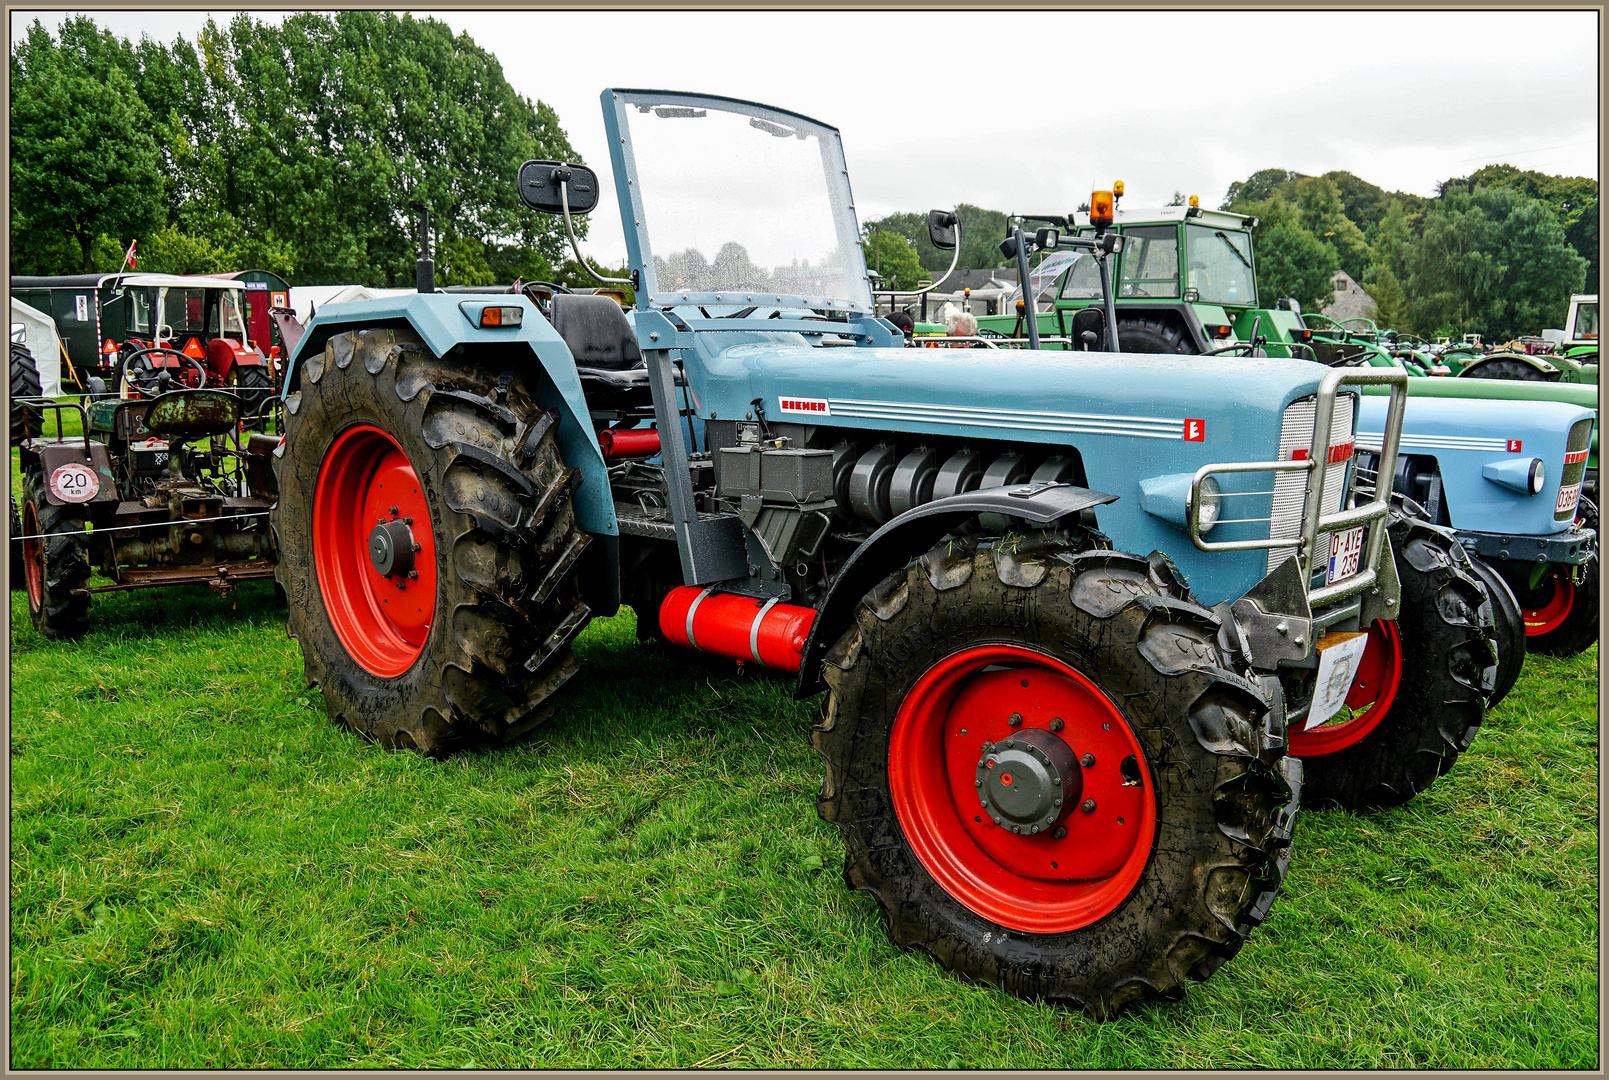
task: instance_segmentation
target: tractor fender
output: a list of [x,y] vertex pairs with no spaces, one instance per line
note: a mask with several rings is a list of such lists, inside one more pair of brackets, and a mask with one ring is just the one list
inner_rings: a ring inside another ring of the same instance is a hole
[[[607,468],[590,419],[573,356],[562,338],[524,295],[437,293],[396,296],[327,304],[310,320],[287,360],[282,396],[288,398],[298,392],[302,360],[323,350],[329,337],[355,329],[412,328],[436,356],[445,357],[456,348],[493,348],[541,373],[530,388],[542,408],[558,410],[559,420],[558,444],[565,463],[579,472],[581,481],[572,499],[579,528],[598,537],[617,537],[619,533],[610,492]],[[471,313],[491,303],[524,308],[520,325],[489,328],[471,322]],[[594,568],[608,579],[618,575],[618,566]],[[613,544],[596,545],[607,552],[617,550]]]
[[1476,372],[1495,361],[1506,361],[1522,363],[1530,367],[1549,381],[1557,379],[1561,373],[1560,368],[1542,357],[1518,352],[1501,352],[1482,357],[1467,364],[1459,371],[1459,377],[1469,377],[1471,373]]
[[221,379],[227,377],[229,371],[238,366],[260,366],[264,364],[264,358],[256,350],[229,338],[217,338],[206,345],[206,364],[210,372]]
[[1028,484],[977,490],[917,506],[883,525],[851,554],[823,598],[803,651],[794,697],[803,698],[826,688],[820,670],[826,653],[850,624],[859,601],[882,577],[906,564],[972,516],[986,512],[1046,525],[1115,500],[1119,497],[1068,484]]

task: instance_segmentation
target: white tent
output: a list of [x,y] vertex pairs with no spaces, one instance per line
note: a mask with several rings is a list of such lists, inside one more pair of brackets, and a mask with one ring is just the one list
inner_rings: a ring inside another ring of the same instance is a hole
[[34,359],[41,382],[41,393],[47,397],[61,396],[61,346],[56,326],[49,316],[12,296],[11,303],[11,329],[14,340],[21,328],[23,340]]
[[313,286],[291,287],[289,300],[297,321],[305,325],[316,311],[329,303],[381,298],[409,294],[417,291],[412,288],[388,289],[354,285]]

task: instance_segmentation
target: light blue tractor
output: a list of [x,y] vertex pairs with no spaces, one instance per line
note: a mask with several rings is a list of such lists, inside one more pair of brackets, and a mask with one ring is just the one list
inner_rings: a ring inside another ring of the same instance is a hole
[[[1419,503],[1425,519],[1452,530],[1470,555],[1494,602],[1499,630],[1499,674],[1490,705],[1495,705],[1511,686],[1526,651],[1572,656],[1598,640],[1598,507],[1582,492],[1596,415],[1593,408],[1560,402],[1462,399],[1412,396],[1407,404],[1392,488]],[[1373,453],[1387,427],[1388,399],[1367,395],[1362,399],[1358,437],[1365,470],[1376,466]]]
[[[1303,768],[1288,752],[1288,731],[1341,747],[1314,760],[1306,790],[1352,806],[1402,802],[1443,772],[1476,734],[1495,675],[1490,602],[1455,540],[1392,509],[1405,375],[1292,361],[910,348],[873,310],[847,168],[836,129],[792,112],[727,98],[612,89],[601,100],[636,298],[629,312],[604,295],[432,291],[423,260],[420,295],[322,307],[289,362],[275,527],[292,632],[335,720],[386,745],[432,753],[515,738],[567,706],[561,687],[579,671],[569,646],[589,619],[632,606],[642,635],[794,674],[799,695],[827,694],[811,739],[827,762],[817,809],[843,833],[847,883],[878,898],[891,936],[969,978],[1111,1016],[1139,999],[1174,996],[1230,959],[1269,911],[1284,875]],[[568,222],[600,198],[598,178],[579,164],[527,161],[518,172],[521,199]],[[1375,486],[1353,489],[1359,387],[1389,388]],[[953,217],[935,211],[929,229],[941,248],[957,244]]]

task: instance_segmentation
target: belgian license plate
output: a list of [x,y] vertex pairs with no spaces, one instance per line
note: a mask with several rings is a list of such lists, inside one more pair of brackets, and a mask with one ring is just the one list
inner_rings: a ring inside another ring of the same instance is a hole
[[1364,526],[1360,525],[1341,533],[1332,534],[1330,556],[1326,583],[1332,584],[1350,577],[1358,571],[1363,542]]
[[1556,503],[1556,514],[1567,513],[1575,510],[1579,502],[1581,483],[1561,488]]

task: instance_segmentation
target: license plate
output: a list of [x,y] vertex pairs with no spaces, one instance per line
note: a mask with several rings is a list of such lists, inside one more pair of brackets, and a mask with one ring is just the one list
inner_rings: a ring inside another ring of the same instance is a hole
[[1574,511],[1578,505],[1581,488],[1581,484],[1577,483],[1560,489],[1556,504],[1556,514],[1560,514]]
[[1326,583],[1332,584],[1350,577],[1358,572],[1363,543],[1364,526],[1360,525],[1341,533],[1332,534],[1330,556]]

